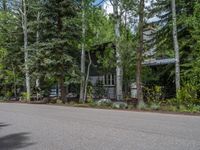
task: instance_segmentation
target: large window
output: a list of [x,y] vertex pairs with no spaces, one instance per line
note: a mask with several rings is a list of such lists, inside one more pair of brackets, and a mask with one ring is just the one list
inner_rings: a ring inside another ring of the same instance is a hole
[[105,86],[114,86],[115,84],[115,75],[113,74],[106,74],[105,76],[104,74],[103,82]]

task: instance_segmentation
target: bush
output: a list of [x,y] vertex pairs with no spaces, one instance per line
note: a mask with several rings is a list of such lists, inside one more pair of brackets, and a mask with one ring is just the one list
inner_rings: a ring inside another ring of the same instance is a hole
[[23,102],[27,102],[27,93],[26,92],[22,92],[21,94],[20,101]]
[[12,96],[13,95],[12,92],[8,91],[7,91],[5,95],[6,99],[10,99]]
[[129,106],[128,104],[128,109],[130,110],[135,109],[135,106],[130,104]]
[[7,101],[9,100],[5,97],[3,96],[0,96],[0,101],[4,102]]
[[139,110],[146,110],[147,109],[147,105],[144,103],[139,103],[137,107]]
[[177,112],[177,110],[178,110],[176,106],[168,105],[170,106],[165,106],[161,107],[162,110],[167,111]]
[[186,106],[182,105],[179,106],[179,111],[182,112],[188,112],[188,110]]
[[182,89],[178,91],[176,100],[173,102],[175,102],[175,106],[176,104],[179,108],[180,105],[184,105],[187,106],[191,104],[194,104],[197,98],[197,94],[196,87],[191,84],[188,83],[186,84],[181,88]]
[[115,102],[112,104],[112,108],[115,109],[127,109],[128,107],[127,103],[123,102]]
[[194,113],[200,112],[200,105],[189,105],[188,107],[188,111]]
[[153,110],[159,110],[160,108],[160,104],[154,103],[153,102],[150,106],[150,109]]
[[162,99],[162,94],[163,96],[162,91],[162,87],[160,86],[155,86],[151,88],[146,87],[144,90],[146,91],[144,91],[146,100],[147,100],[147,103],[152,104],[150,103],[156,104],[160,104]]

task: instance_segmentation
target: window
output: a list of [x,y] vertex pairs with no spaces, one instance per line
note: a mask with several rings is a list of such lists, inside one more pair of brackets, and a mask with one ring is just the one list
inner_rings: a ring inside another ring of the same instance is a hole
[[115,75],[113,74],[108,74],[104,75],[104,77],[103,82],[105,86],[114,86],[115,84]]

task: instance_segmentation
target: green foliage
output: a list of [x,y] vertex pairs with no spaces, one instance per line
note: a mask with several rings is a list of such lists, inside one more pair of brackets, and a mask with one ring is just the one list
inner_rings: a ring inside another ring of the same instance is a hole
[[160,104],[156,103],[151,103],[150,105],[150,109],[153,110],[159,110],[160,108]]
[[195,102],[197,98],[197,94],[196,87],[192,85],[187,83],[188,84],[185,84],[177,94],[177,98],[175,99],[177,99],[177,103],[178,105],[182,104],[186,106],[190,104]]
[[189,84],[193,86],[192,88],[194,91],[194,87],[197,92],[199,92],[200,90],[200,84],[199,80],[200,68],[199,69],[200,61],[200,39],[200,26],[199,21],[200,23],[200,17],[199,13],[200,5],[199,3],[195,3],[194,8],[193,6],[194,12],[189,14],[190,15],[185,15],[183,16],[184,24],[187,26],[190,37],[191,38],[187,39],[187,45],[191,51],[186,55],[188,56],[183,65],[182,66],[182,75],[183,81],[186,81],[188,85]]
[[170,105],[164,105],[166,106],[161,106],[160,109],[164,111],[168,111],[177,112],[178,110],[176,106]]
[[102,82],[101,81],[97,81],[97,82],[94,88],[94,95],[99,98],[102,98],[105,94],[105,89]]
[[22,92],[21,94],[20,101],[22,102],[26,102],[27,100],[27,93],[26,92]]
[[[86,50],[96,53],[93,49],[98,49],[98,67],[100,74],[115,72],[116,62],[115,44],[114,23],[114,15],[105,15],[104,11],[92,5],[93,0],[84,0],[86,6],[82,7],[81,1],[67,0],[47,0],[43,1],[29,0],[27,5],[28,17],[28,46],[29,58],[28,65],[30,68],[32,94],[35,94],[36,79],[40,79],[40,93],[44,96],[48,96],[51,87],[58,83],[63,82],[66,86],[72,84],[77,84],[76,93],[80,82],[80,55],[81,43],[84,42]],[[177,8],[178,38],[180,44],[181,72],[182,88],[177,94],[177,98],[168,101],[170,111],[189,111],[193,112],[197,111],[200,103],[199,99],[200,93],[200,23],[200,6],[199,1],[178,0],[176,3]],[[25,69],[24,65],[23,34],[21,24],[21,15],[17,10],[17,6],[9,0],[7,4],[7,9],[0,7],[0,96],[7,99],[14,96],[18,96],[22,95],[22,99],[27,99],[24,90],[24,75]],[[119,44],[123,70],[123,83],[124,89],[129,89],[130,84],[135,80],[135,53],[138,46],[138,40],[137,31],[133,32],[133,26],[136,26],[134,18],[138,15],[138,2],[130,0],[123,0],[120,5],[123,15],[126,19],[121,19]],[[155,57],[158,58],[174,57],[172,34],[172,22],[170,1],[156,0],[146,11],[145,18],[157,16],[160,18],[149,24],[145,24],[145,28],[156,32],[151,35],[154,38],[144,43],[144,53],[153,47],[157,47]],[[147,67],[143,67],[142,78],[143,84],[153,86],[149,88],[145,88],[147,101],[150,109],[157,110],[162,108],[161,104],[164,91],[172,91],[172,96],[164,95],[171,97],[175,94],[174,87],[174,65],[164,65],[166,66]],[[95,88],[88,86],[88,101],[93,105],[93,94],[100,98],[105,97],[105,90],[102,82],[98,82]],[[82,12],[85,11],[86,37],[84,41],[81,37]],[[141,104],[140,109],[146,109],[146,105]],[[162,89],[158,86],[152,85],[159,85],[167,87]],[[36,19],[39,13],[39,20]]]
[[192,113],[197,113],[198,112],[199,114],[200,110],[200,105],[196,105],[192,104],[188,106],[187,110]]
[[147,101],[150,105],[151,103],[154,104],[160,104],[162,101],[162,87],[160,86],[155,86],[150,88],[146,87],[145,90],[145,96],[147,100]]
[[137,106],[138,109],[141,110],[146,110],[147,109],[147,105],[144,103],[139,103]]
[[94,103],[93,97],[94,89],[91,83],[88,83],[87,92],[87,102],[90,103]]

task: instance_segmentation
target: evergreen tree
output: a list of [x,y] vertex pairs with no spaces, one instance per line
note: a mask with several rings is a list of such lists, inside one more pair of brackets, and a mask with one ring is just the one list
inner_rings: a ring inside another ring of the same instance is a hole
[[77,65],[75,57],[78,51],[77,43],[80,38],[80,29],[78,23],[77,14],[79,10],[76,3],[71,0],[54,0],[48,1],[49,0],[42,2],[43,10],[43,14],[41,20],[41,26],[40,41],[37,45],[38,49],[34,58],[37,65],[37,72],[43,72],[46,78],[52,78],[59,83],[61,91],[61,98],[63,102],[65,102],[66,92],[66,76],[72,76],[77,69]]

